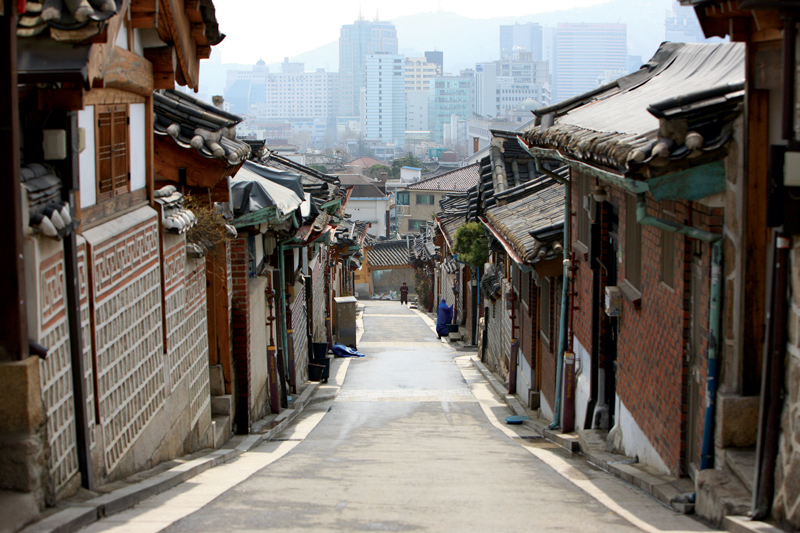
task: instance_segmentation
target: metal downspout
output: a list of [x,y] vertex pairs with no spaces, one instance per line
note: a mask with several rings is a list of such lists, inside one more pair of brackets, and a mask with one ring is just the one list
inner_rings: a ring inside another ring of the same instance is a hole
[[666,231],[677,233],[712,244],[711,289],[711,295],[709,307],[709,342],[707,358],[706,400],[700,469],[704,470],[713,467],[713,441],[718,365],[718,358],[720,331],[720,302],[721,298],[723,253],[722,246],[722,235],[709,232],[647,215],[647,208],[644,194],[638,194],[637,199],[637,222],[643,225],[651,226]]
[[[286,294],[285,263],[284,252],[286,243],[293,239],[286,239],[288,240],[279,241],[278,246],[279,258],[279,272],[280,286],[277,291],[280,296],[281,313],[279,313],[280,321],[280,326],[283,366],[284,370],[288,369],[288,344],[286,314]],[[285,384],[286,377],[284,374],[281,378],[281,391],[285,391]]]
[[561,425],[561,412],[562,402],[564,353],[566,349],[567,337],[568,299],[569,285],[568,281],[567,262],[571,250],[570,241],[571,224],[570,223],[571,185],[570,181],[544,168],[541,163],[541,158],[535,157],[537,171],[565,185],[564,229],[563,248],[564,265],[562,269],[562,282],[561,311],[559,321],[559,343],[557,355],[556,382],[555,405],[553,422],[549,425],[549,429],[555,429]]

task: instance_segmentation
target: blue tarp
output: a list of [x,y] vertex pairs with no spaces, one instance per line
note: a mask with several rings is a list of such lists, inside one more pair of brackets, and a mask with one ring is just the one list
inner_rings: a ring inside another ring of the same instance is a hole
[[439,303],[436,329],[437,333],[440,337],[448,335],[448,329],[447,325],[452,321],[453,313],[453,306],[448,306],[445,299],[442,299],[440,305]]
[[348,347],[342,344],[337,343],[332,346],[332,350],[335,357],[365,357],[365,354],[361,353],[354,349]]

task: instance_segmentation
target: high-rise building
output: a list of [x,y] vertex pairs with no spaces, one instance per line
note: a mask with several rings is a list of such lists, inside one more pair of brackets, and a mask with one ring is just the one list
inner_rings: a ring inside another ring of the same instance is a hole
[[225,100],[232,113],[241,115],[248,114],[256,116],[264,112],[265,104],[265,85],[269,70],[264,61],[260,59],[251,70],[231,70],[227,71],[226,87],[224,93]]
[[385,53],[374,53],[366,56],[365,140],[392,143],[399,146],[404,145],[406,124],[405,74],[405,58],[401,55]]
[[597,80],[610,72],[627,72],[628,66],[627,37],[627,25],[618,23],[561,23],[557,25],[555,55],[555,66],[554,70],[556,101],[563,101],[593,89],[597,86]]
[[406,91],[429,91],[430,87],[430,80],[435,77],[443,74],[441,68],[438,64],[428,61],[426,57],[407,57],[405,60],[405,85]]
[[516,52],[504,60],[476,64],[476,104],[475,113],[481,116],[492,118],[504,115],[509,110],[526,100],[534,100],[543,106],[550,105],[552,97],[552,79],[547,62],[531,60],[531,52]]
[[451,124],[451,117],[455,116],[459,119],[464,120],[471,118],[472,110],[471,97],[473,93],[474,76],[442,76],[435,78],[431,81],[429,114],[429,129],[432,137],[436,143],[441,144],[444,140],[444,126]]
[[500,54],[501,60],[511,57],[515,52],[526,51],[531,53],[533,60],[542,61],[543,57],[543,27],[537,23],[530,23],[522,24],[516,23],[513,25],[500,25]]
[[697,43],[706,42],[705,36],[695,13],[694,8],[681,6],[675,1],[671,13],[668,12],[665,21],[665,41]]
[[393,24],[386,21],[367,21],[360,17],[354,24],[345,25],[340,29],[339,50],[339,74],[340,98],[339,113],[343,116],[359,116],[359,108],[360,90],[366,86],[366,57],[377,52],[383,52],[397,55],[398,47],[397,33]]
[[427,62],[437,65],[440,75],[444,72],[443,57],[443,51],[425,51],[424,55]]
[[338,73],[327,72],[323,69],[319,69],[315,72],[294,71],[268,74],[266,78],[266,112],[262,116],[272,119],[280,118],[285,119],[324,119],[333,118],[337,115],[338,107]]

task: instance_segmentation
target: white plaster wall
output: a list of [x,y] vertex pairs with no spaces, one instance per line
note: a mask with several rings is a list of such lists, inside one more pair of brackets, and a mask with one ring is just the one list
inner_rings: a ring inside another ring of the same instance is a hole
[[523,405],[528,405],[529,391],[531,388],[530,377],[532,374],[531,368],[524,356],[521,347],[518,351],[517,358],[518,362],[516,372],[516,393]]
[[616,424],[609,433],[608,438],[612,440],[614,448],[628,457],[638,457],[640,463],[646,464],[668,476],[670,472],[666,465],[640,428],[637,423],[620,398],[616,396],[617,405],[616,412]]
[[128,35],[127,28],[124,24],[120,26],[117,37],[114,45],[123,49],[128,50]]
[[85,109],[78,112],[78,126],[84,130],[85,134],[85,148],[79,155],[80,206],[85,208],[96,204],[96,180],[95,155],[94,106],[86,106]]
[[546,398],[545,394],[540,394],[540,408],[541,416],[550,421],[552,421],[554,417],[553,411]]
[[576,369],[575,424],[575,428],[582,428],[584,423],[591,393],[591,358],[590,354],[575,337],[572,349],[575,354],[577,367]]
[[250,403],[251,421],[256,421],[267,414],[268,394],[268,379],[267,358],[266,354],[268,342],[266,323],[265,289],[268,281],[262,277],[255,277],[249,284],[250,308],[251,312],[250,321],[250,352],[251,356],[250,367],[251,392]]
[[130,118],[129,134],[130,136],[130,161],[131,183],[131,191],[142,189],[146,186],[146,177],[145,164],[146,160],[145,137],[145,104],[130,104],[129,108]]

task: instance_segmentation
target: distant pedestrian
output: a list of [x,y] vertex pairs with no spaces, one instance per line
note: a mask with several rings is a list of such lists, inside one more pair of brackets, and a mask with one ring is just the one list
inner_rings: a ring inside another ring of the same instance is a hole
[[403,282],[400,288],[400,300],[401,304],[405,303],[407,306],[408,302],[408,295],[409,289],[406,283],[404,282]]

